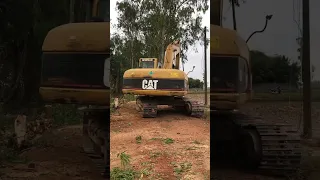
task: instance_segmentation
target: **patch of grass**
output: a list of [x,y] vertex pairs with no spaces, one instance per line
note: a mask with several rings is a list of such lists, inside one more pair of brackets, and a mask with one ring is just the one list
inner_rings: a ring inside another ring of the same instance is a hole
[[132,157],[124,152],[122,152],[118,154],[117,157],[119,157],[121,162],[121,167],[125,169],[127,169],[127,168],[130,164],[131,158]]
[[142,162],[141,165],[142,166],[144,167],[152,165],[151,162]]
[[194,150],[199,149],[197,147],[193,146],[191,147],[187,147],[186,150]]
[[122,131],[118,130],[112,130],[113,133],[120,133]]
[[126,101],[135,101],[136,99],[136,97],[132,94],[125,94],[125,96],[124,94],[122,98]]
[[174,140],[171,138],[167,138],[163,139],[163,142],[166,144],[170,144],[174,143]]
[[129,155],[124,152],[117,154],[117,157],[119,157],[121,162],[121,167],[116,167],[111,170],[110,175],[111,179],[114,180],[121,180],[119,179],[128,180],[134,180],[138,178],[140,174],[140,173],[133,169],[130,164],[131,159],[130,155]]
[[112,180],[121,180],[119,179],[128,180],[134,180],[139,176],[137,176],[138,174],[139,173],[134,170],[132,169],[127,169],[125,170],[118,167],[116,167],[112,169],[110,173],[110,176]]
[[150,154],[150,158],[156,158],[160,156],[161,154],[161,152],[151,152]]
[[57,105],[53,105],[52,108],[52,112],[54,120],[54,124],[59,126],[66,125],[72,125],[81,123],[82,119],[82,112],[78,110],[78,106],[74,105],[68,105],[62,104],[64,105],[59,104]]
[[7,148],[9,147],[3,146],[1,144],[0,149],[0,166],[2,162],[17,163],[21,163],[25,164],[29,162],[31,161],[25,157],[23,157],[19,156],[20,152],[19,151],[12,148]]
[[139,144],[142,142],[142,136],[136,136],[135,140],[136,138],[136,143]]
[[187,172],[191,169],[192,165],[193,164],[186,162],[185,162],[178,164],[174,164],[174,172],[176,176],[180,175],[185,172]]
[[149,176],[153,174],[153,169],[154,165],[150,162],[143,162],[142,161],[141,166],[144,168],[140,171],[142,175],[140,176]]
[[149,139],[154,141],[157,140],[162,140],[162,138],[153,138]]
[[152,174],[151,170],[152,172],[152,169],[150,168],[143,168],[145,169],[141,170],[141,174],[148,176]]
[[202,144],[198,141],[196,140],[192,142],[195,144]]
[[174,140],[171,138],[151,138],[150,140],[154,141],[157,140],[161,141],[166,144],[170,144],[174,143]]

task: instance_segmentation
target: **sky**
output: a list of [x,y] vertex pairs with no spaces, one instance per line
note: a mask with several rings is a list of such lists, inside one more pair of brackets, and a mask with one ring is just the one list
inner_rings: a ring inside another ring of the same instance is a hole
[[[185,72],[187,73],[192,70],[193,66],[195,66],[195,67],[194,71],[189,73],[188,76],[192,78],[203,80],[204,66],[204,46],[199,43],[196,43],[193,47],[189,47],[189,51],[186,54],[188,58],[188,62],[184,65]],[[111,1],[110,4],[110,9],[111,29],[111,34],[112,34],[117,30],[113,28],[113,25],[117,24],[117,19],[116,2],[118,1]],[[206,13],[203,15],[202,26],[202,27],[207,26],[208,30],[210,27],[210,9],[208,9]],[[210,81],[210,45],[209,43],[207,50],[207,69],[208,73],[207,74],[207,79],[208,85],[209,87]],[[208,31],[207,36],[208,39],[210,35]]]
[[[250,40],[248,44],[250,49],[259,50],[264,52],[270,55],[279,54],[288,56],[293,61],[298,61],[298,43],[295,41],[299,34],[299,30],[297,25],[294,21],[294,16],[297,21],[299,21],[299,10],[300,12],[300,20],[302,26],[302,0],[246,0],[246,3],[241,5],[241,7],[236,8],[237,22],[237,28],[240,35],[245,39],[254,31],[261,30],[264,26],[266,14],[272,14],[273,16],[269,22],[267,28],[263,33],[254,35]],[[320,0],[310,0],[310,32],[311,62],[315,67],[314,80],[320,80],[320,63],[319,59],[320,35],[317,34],[320,32],[320,24],[316,21],[320,14],[318,11],[320,4]],[[228,0],[223,0],[224,5],[223,12],[223,27],[232,28],[232,11],[228,2]],[[300,1],[300,11],[298,5]],[[296,6],[293,8],[293,3]]]

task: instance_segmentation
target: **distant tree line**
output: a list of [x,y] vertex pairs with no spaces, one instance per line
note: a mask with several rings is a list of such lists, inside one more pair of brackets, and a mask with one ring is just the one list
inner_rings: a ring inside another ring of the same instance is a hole
[[189,88],[203,88],[204,82],[199,79],[190,78],[189,76]]
[[283,55],[276,55],[270,56],[260,51],[256,51],[254,50],[250,52],[251,59],[253,80],[253,84],[270,83],[285,83],[295,85],[299,82],[300,77],[301,73],[301,69],[300,62],[294,62],[292,61],[287,57]]

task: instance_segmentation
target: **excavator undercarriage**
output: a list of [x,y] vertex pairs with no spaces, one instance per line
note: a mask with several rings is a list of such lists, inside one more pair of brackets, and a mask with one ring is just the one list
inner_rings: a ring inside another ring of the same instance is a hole
[[187,115],[195,117],[202,117],[204,113],[204,104],[200,102],[192,100],[188,98],[184,97],[173,97],[167,96],[169,97],[157,96],[137,96],[136,101],[136,106],[138,111],[141,112],[143,117],[146,118],[153,118],[157,117],[158,107],[158,105],[167,105],[171,106],[175,109],[186,114]]
[[[245,115],[241,113],[224,113],[212,112],[211,119],[212,146],[221,145],[221,141],[228,145],[232,144],[235,157],[240,160],[240,164],[251,169],[258,169],[258,170],[268,174],[279,175],[286,175],[294,173],[300,168],[300,164],[302,153],[302,147],[301,147],[299,134],[288,125],[281,124],[265,123],[262,119]],[[214,147],[213,150],[217,150]]]
[[110,109],[103,107],[90,107],[83,110],[84,115],[83,118],[83,150],[91,159],[96,165],[100,173],[105,177],[109,177],[108,173],[110,168],[109,163],[110,165],[110,156],[109,143],[110,129],[109,125],[110,113]]

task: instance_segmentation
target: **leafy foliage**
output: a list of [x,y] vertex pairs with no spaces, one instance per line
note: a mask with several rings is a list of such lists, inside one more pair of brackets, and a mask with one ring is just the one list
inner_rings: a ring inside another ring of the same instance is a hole
[[246,0],[229,0],[229,3],[232,3],[233,2],[235,6],[240,7],[240,5],[246,3]]
[[204,82],[198,79],[189,78],[189,88],[203,88],[204,83],[202,83]]
[[[41,45],[48,31],[55,27],[69,22],[69,1],[59,0],[5,0],[0,2],[0,90],[0,101],[4,101],[7,112],[13,109],[20,109],[24,107],[30,106],[30,102],[39,101],[38,92],[41,70]],[[84,0],[79,0],[74,4],[75,8],[75,21],[84,21],[85,12]]]
[[[201,13],[205,13],[208,9],[208,0],[149,0],[151,1],[135,0],[131,1],[127,0],[117,1],[116,8],[118,15],[118,25],[113,27],[117,29],[116,33],[112,35],[112,48],[113,56],[111,64],[112,68],[111,72],[112,76],[111,82],[116,89],[116,93],[120,93],[122,76],[125,70],[133,67],[137,67],[137,62],[140,57],[154,57],[162,61],[164,56],[166,46],[174,40],[180,40],[183,52],[182,53],[182,60],[187,62],[187,58],[184,53],[193,45],[197,42],[200,41],[203,33],[203,28],[201,27],[202,17]],[[118,72],[116,67],[120,67],[122,69]]]
[[125,153],[126,152],[122,152],[117,155],[120,159],[121,165],[121,169],[120,167],[116,167],[111,170],[110,175],[112,180],[125,179],[129,180],[133,180],[137,178],[140,173],[136,171],[132,168],[130,164],[131,160],[131,156]]
[[300,75],[300,66],[298,62],[291,62],[291,61],[288,57],[281,55],[269,56],[262,52],[258,51],[251,51],[250,54],[251,54],[253,81],[254,84],[263,83],[286,83],[295,84],[299,81]]

